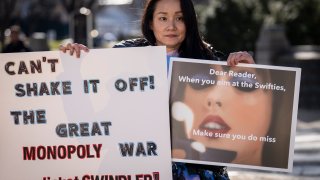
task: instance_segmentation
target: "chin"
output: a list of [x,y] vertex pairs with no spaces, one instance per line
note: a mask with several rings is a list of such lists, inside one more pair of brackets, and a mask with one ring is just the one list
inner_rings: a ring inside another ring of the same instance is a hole
[[168,48],[173,49],[179,49],[177,47],[179,46],[173,45],[167,44],[169,45],[164,45]]
[[177,42],[171,43],[173,42],[169,42],[165,44],[168,48],[177,49],[180,47],[180,43],[175,43]]

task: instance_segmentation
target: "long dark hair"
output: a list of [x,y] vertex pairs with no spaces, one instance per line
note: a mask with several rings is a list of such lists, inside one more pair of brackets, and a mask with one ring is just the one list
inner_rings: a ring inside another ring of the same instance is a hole
[[[186,28],[186,36],[184,40],[179,48],[178,52],[180,57],[188,58],[203,59],[213,59],[213,48],[208,44],[203,41],[200,35],[198,25],[197,19],[193,3],[191,0],[180,0],[180,4],[183,15]],[[152,45],[156,45],[156,39],[150,25],[153,20],[153,14],[155,10],[156,5],[159,0],[147,0],[142,19],[141,29],[144,36]]]

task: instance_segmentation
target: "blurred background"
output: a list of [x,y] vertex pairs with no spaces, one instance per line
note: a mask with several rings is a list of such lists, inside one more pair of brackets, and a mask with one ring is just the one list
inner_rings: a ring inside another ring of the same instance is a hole
[[[257,63],[261,64],[300,67],[302,71],[300,90],[297,130],[295,141],[294,167],[292,173],[282,173],[233,168],[229,168],[230,177],[235,180],[240,179],[319,179],[320,175],[320,34],[320,0],[194,0],[198,16],[200,29],[204,39],[213,45],[216,49],[226,53],[242,50],[251,52]],[[20,51],[40,51],[57,50],[60,43],[75,42],[84,44],[91,48],[100,48],[111,47],[120,40],[141,36],[140,25],[140,19],[145,0],[16,0],[0,0],[0,52],[7,52],[11,50],[5,46],[15,39],[19,39],[22,43]]]

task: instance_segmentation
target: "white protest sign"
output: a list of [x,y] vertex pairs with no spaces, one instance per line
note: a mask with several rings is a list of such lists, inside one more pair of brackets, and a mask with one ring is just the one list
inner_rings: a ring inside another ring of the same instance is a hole
[[26,179],[39,180],[70,179],[74,180],[109,179],[133,180],[144,179],[151,180],[172,178],[171,167],[169,112],[165,47],[142,47],[136,48],[102,49],[92,50],[88,53],[82,53],[81,58],[76,58],[60,52],[41,52],[0,54],[0,97],[1,101],[0,108],[0,140],[1,144],[0,157],[1,168],[0,173],[0,179]]

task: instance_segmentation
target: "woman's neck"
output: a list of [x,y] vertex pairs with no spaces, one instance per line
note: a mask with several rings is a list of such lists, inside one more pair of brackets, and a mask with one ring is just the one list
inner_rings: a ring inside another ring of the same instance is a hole
[[166,51],[168,53],[173,53],[179,51],[175,48],[168,48],[167,46]]

